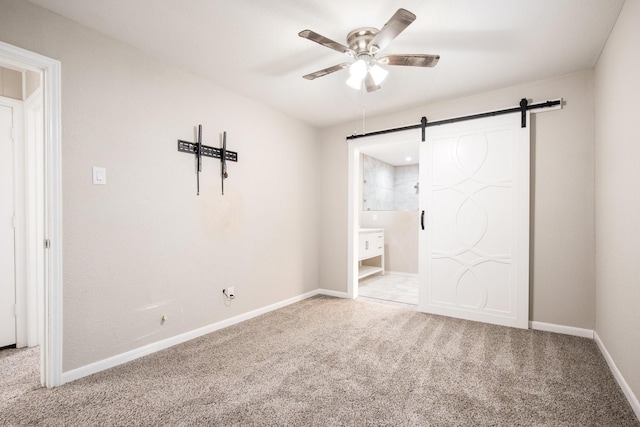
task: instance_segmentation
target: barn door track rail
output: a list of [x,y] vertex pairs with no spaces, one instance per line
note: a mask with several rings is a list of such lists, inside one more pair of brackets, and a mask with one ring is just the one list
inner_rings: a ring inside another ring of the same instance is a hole
[[432,122],[428,122],[426,117],[422,117],[419,124],[377,131],[366,133],[347,136],[346,139],[351,140],[390,133],[416,129],[422,129],[422,141],[426,141],[426,128],[428,127],[441,125],[476,119],[521,112],[521,128],[527,127],[526,120],[526,112],[530,110],[541,109],[554,109],[562,107],[562,99],[550,100],[543,102],[533,104],[529,104],[527,98],[522,98],[519,104],[519,106],[505,109],[452,118]]

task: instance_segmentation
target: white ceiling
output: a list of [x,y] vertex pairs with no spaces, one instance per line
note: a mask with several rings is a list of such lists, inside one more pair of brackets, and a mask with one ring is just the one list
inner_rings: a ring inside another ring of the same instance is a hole
[[[274,107],[286,114],[318,127],[361,120],[364,106],[367,117],[401,109],[578,71],[594,66],[625,0],[406,0],[402,1],[332,0],[30,0],[37,4],[136,47],[157,57],[185,68],[218,84]],[[347,69],[312,81],[303,80],[302,75],[346,61],[346,56],[297,36],[300,30],[309,29],[346,45],[346,34],[356,27],[369,26],[381,28],[400,6],[416,14],[418,18],[383,52],[441,54],[440,63],[434,68],[388,67],[390,73],[379,91],[369,94],[353,90],[345,84],[348,74]]]

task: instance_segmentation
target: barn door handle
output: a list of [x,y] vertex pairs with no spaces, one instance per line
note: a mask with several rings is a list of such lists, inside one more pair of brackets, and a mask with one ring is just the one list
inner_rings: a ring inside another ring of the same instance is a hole
[[422,210],[421,213],[421,229],[424,230],[425,228],[424,222],[425,214],[425,210]]

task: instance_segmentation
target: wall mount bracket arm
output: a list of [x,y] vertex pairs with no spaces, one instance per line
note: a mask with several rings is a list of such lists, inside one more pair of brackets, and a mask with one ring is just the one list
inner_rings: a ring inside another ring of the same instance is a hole
[[208,146],[202,144],[202,125],[198,125],[198,133],[197,142],[190,142],[182,140],[178,140],[178,151],[193,154],[195,155],[197,167],[196,169],[197,179],[197,195],[199,195],[199,175],[202,169],[202,156],[217,158],[221,160],[222,190],[222,194],[224,194],[224,181],[228,176],[226,169],[226,161],[238,162],[238,156],[237,152],[231,151],[226,149],[226,132],[223,133],[223,148],[219,148]]

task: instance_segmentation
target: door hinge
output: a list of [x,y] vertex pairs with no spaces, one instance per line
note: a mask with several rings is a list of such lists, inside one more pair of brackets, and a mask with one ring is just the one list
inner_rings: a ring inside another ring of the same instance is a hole
[[15,230],[17,227],[17,220],[15,214],[12,218],[12,225]]
[[17,304],[14,304],[13,307],[13,316],[16,317],[18,316],[18,309]]
[[45,239],[44,244],[45,248],[48,249],[50,248],[50,241],[49,239]]

